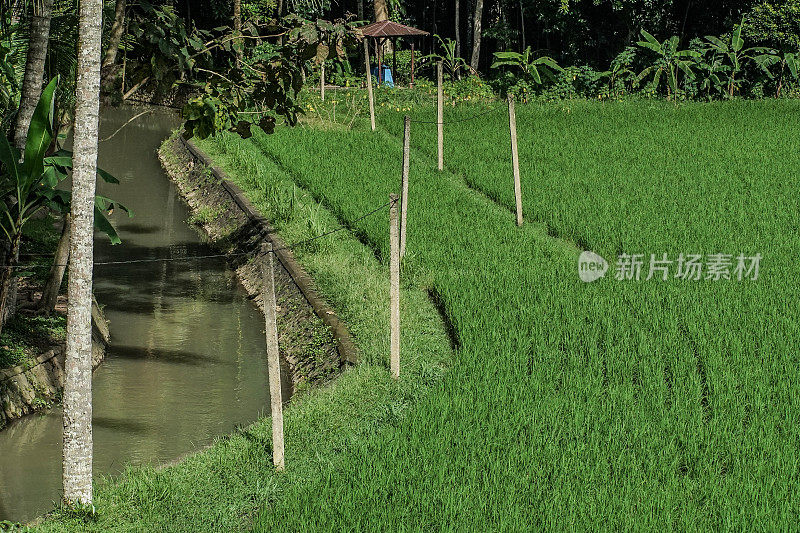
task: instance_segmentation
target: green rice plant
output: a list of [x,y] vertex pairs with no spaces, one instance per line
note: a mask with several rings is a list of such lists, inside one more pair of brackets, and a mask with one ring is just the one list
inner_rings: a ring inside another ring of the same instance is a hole
[[[435,128],[414,124],[408,248],[428,272],[458,339],[457,357],[438,392],[413,403],[405,417],[389,424],[346,460],[330,479],[301,487],[263,509],[258,527],[299,527],[322,518],[337,527],[401,525],[412,518],[433,528],[448,524],[504,524],[519,528],[565,523],[625,528],[670,523],[681,528],[719,527],[728,520],[747,522],[743,509],[762,523],[786,524],[792,514],[779,495],[796,487],[790,475],[765,475],[788,468],[797,457],[785,422],[800,415],[791,387],[800,332],[791,319],[797,312],[781,302],[792,284],[794,255],[781,228],[793,225],[798,159],[778,117],[797,112],[797,103],[748,103],[680,106],[622,103],[609,104],[519,105],[518,118],[526,227],[515,229],[507,118],[501,111],[474,121],[454,122],[478,115],[476,106],[459,106],[446,112],[446,173],[435,172]],[[341,219],[353,220],[398,188],[401,112],[382,114],[392,136],[361,130],[334,134],[313,129],[282,130],[269,140],[258,135],[249,141],[289,170],[299,185],[324,198]],[[576,258],[582,248],[590,248],[610,259],[625,251],[648,253],[715,252],[770,254],[770,276],[751,283],[669,280],[625,284],[608,278],[587,286],[577,281]],[[354,221],[354,230],[386,258],[387,242],[385,220]],[[421,108],[412,118],[429,121],[434,110]],[[336,502],[336,512],[326,512],[322,502]],[[756,459],[745,451],[756,447],[763,455]],[[599,516],[580,509],[603,509]]]
[[[796,521],[797,464],[800,459],[800,401],[795,388],[800,375],[798,238],[799,130],[785,127],[786,118],[800,115],[799,102],[781,101],[676,105],[646,102],[582,102],[518,105],[517,118],[525,225],[516,227],[507,114],[481,105],[458,105],[445,110],[445,170],[436,170],[436,125],[413,123],[407,242],[409,275],[425,285],[448,324],[454,351],[449,358],[431,358],[418,344],[436,331],[415,316],[420,292],[406,289],[402,309],[403,338],[415,342],[400,355],[415,371],[392,381],[385,370],[387,310],[373,303],[386,295],[389,242],[386,211],[362,218],[400,188],[402,112],[383,110],[377,133],[361,120],[341,131],[306,126],[240,140],[242,151],[265,162],[262,183],[280,179],[297,185],[307,206],[322,199],[326,227],[348,226],[362,256],[325,261],[297,252],[369,346],[372,357],[326,389],[308,395],[332,407],[310,412],[292,430],[308,437],[293,448],[307,460],[278,477],[267,471],[269,424],[261,424],[166,474],[160,483],[176,490],[160,502],[150,497],[160,492],[126,483],[114,490],[113,514],[141,518],[129,502],[141,498],[148,523],[198,528],[197,512],[223,530],[247,527],[256,530],[508,530],[573,529],[652,530],[791,529]],[[614,271],[590,284],[577,279],[579,252],[591,249],[613,263],[620,254],[763,254],[762,272],[757,281],[615,280]],[[307,232],[309,213],[301,208],[287,228],[287,242],[299,242]],[[239,164],[221,145],[206,144],[212,156],[232,170]],[[413,110],[414,120],[429,121],[436,115],[431,106]],[[313,442],[318,457],[309,459],[306,446]],[[336,255],[340,240],[323,251]]]

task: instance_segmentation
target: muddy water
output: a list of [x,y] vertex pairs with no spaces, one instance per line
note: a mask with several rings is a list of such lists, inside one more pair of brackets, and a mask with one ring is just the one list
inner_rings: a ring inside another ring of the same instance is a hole
[[[94,476],[119,473],[126,464],[164,463],[200,448],[239,425],[250,423],[269,405],[262,316],[246,296],[222,259],[192,260],[188,261],[95,266],[94,291],[109,321],[112,343],[105,361],[94,374]],[[96,261],[115,261],[151,257],[176,258],[214,253],[187,222],[188,212],[159,166],[155,149],[177,123],[168,111],[156,109],[130,123],[110,139],[101,142],[99,164],[120,179],[121,185],[100,185],[99,193],[120,200],[136,214],[130,219],[118,210],[112,216],[124,243],[113,247],[104,236],[96,235]],[[25,418],[0,431],[0,520],[26,521],[50,509],[60,497],[61,471],[61,410],[55,409]],[[142,108],[103,111],[100,139],[107,138]]]

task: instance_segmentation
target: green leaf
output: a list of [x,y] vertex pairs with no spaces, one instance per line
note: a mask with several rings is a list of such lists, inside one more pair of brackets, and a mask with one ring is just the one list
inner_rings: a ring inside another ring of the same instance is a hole
[[640,31],[641,35],[649,42],[660,46],[660,42],[652,35],[645,30],[643,29],[641,30]]
[[563,68],[559,66],[555,60],[547,56],[539,57],[534,63],[539,64],[545,65],[555,70],[559,71],[563,71]]
[[56,169],[52,166],[47,166],[42,176],[42,182],[46,187],[51,188],[55,188],[59,181],[59,177],[57,174]]
[[44,158],[44,165],[57,166],[62,167],[68,169],[72,169],[73,165],[72,156],[59,156],[55,155]]
[[531,69],[531,73],[533,77],[537,84],[541,84],[541,78],[538,70],[535,66]]
[[53,138],[52,122],[54,106],[54,95],[58,82],[57,76],[46,86],[34,112],[28,132],[24,161],[24,174],[29,184],[40,176],[44,170],[43,161],[45,154]]
[[793,77],[796,79],[798,78],[798,65],[799,67],[797,56],[791,53],[787,53],[785,57],[786,64],[790,71]]
[[95,205],[94,212],[94,227],[106,234],[109,238],[112,245],[116,245],[121,244],[121,240],[114,227],[105,215],[105,213]]
[[709,35],[705,37],[713,46],[716,50],[727,54],[728,48],[727,44],[715,36]]
[[119,180],[112,175],[108,172],[98,167],[97,167],[96,171],[98,176],[106,183],[115,184],[120,184]]
[[741,24],[737,25],[732,36],[731,42],[731,46],[733,50],[737,52],[741,50],[744,44],[744,42],[741,36],[742,31],[744,24],[744,19],[743,17]]
[[499,59],[514,60],[521,60],[523,56],[516,52],[495,52],[494,54],[495,58]]
[[644,41],[638,41],[637,44],[641,47],[649,49],[657,53],[662,54],[663,50],[660,44],[655,44],[650,42]]
[[11,145],[5,135],[0,135],[0,160],[7,170],[11,177],[14,183],[19,183],[19,171],[20,171],[18,163],[19,157],[19,153],[16,148]]

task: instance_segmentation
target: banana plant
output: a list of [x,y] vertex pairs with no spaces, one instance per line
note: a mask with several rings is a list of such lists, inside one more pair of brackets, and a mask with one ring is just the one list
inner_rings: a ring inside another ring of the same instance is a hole
[[727,92],[729,97],[733,98],[735,91],[741,82],[737,77],[742,68],[745,61],[751,61],[760,67],[771,80],[773,76],[768,68],[776,62],[776,54],[774,50],[764,47],[756,47],[744,48],[744,41],[742,34],[744,23],[744,18],[741,23],[736,25],[730,37],[724,41],[720,38],[715,36],[705,36],[709,49],[727,59],[730,67],[728,71]]
[[419,59],[421,63],[442,61],[444,71],[448,73],[453,81],[460,77],[461,71],[469,71],[470,67],[464,59],[455,55],[456,44],[454,40],[449,38],[443,40],[437,33],[436,37],[442,52],[441,54],[433,53],[426,55]]
[[763,59],[763,64],[767,69],[776,64],[780,64],[780,73],[775,97],[779,99],[788,70],[789,77],[795,81],[800,81],[800,55],[793,52],[785,52],[781,55],[778,51],[772,50],[770,54]]
[[624,51],[617,55],[610,65],[610,69],[600,73],[601,76],[608,79],[608,94],[618,96],[620,92],[618,86],[622,85],[622,94],[632,85],[636,79],[636,73],[630,68],[635,56],[635,47],[627,47]]
[[[0,228],[7,239],[8,254],[0,273],[0,316],[5,316],[3,312],[14,271],[16,267],[23,229],[26,223],[42,209],[62,214],[69,211],[71,195],[69,191],[59,189],[58,185],[67,175],[68,170],[72,168],[72,154],[66,151],[59,151],[52,155],[46,154],[54,138],[53,120],[56,88],[59,78],[54,78],[43,91],[31,121],[24,153],[20,153],[5,136],[0,136]],[[98,230],[106,233],[114,244],[122,242],[105,214],[116,206],[131,214],[125,207],[107,198],[98,196],[95,200],[95,225]],[[119,182],[105,171],[97,171],[100,178],[111,183]]]
[[679,36],[673,36],[661,42],[645,30],[641,30],[641,34],[644,40],[636,42],[641,48],[654,52],[657,56],[655,62],[643,70],[636,79],[637,85],[650,76],[650,86],[655,92],[660,88],[662,79],[666,81],[667,95],[668,99],[678,92],[679,84],[678,75],[682,71],[687,79],[694,79],[694,69],[701,54],[694,50],[679,50]]
[[776,94],[776,98],[779,98],[783,84],[785,71],[787,68],[794,81],[800,81],[800,54],[791,52],[784,52],[781,62],[781,75]]
[[538,84],[542,84],[542,76],[552,79],[556,78],[552,75],[554,71],[563,71],[556,61],[548,56],[535,57],[535,53],[531,49],[531,47],[527,47],[523,53],[511,52],[494,52],[494,61],[490,68],[499,68],[505,66],[514,68],[518,68],[526,79],[535,81]]
[[726,77],[732,67],[723,63],[723,57],[718,53],[710,49],[706,49],[702,52],[702,56],[698,62],[698,69],[701,80],[699,84],[699,90],[705,93],[707,98],[711,99],[714,94],[725,95],[727,90]]

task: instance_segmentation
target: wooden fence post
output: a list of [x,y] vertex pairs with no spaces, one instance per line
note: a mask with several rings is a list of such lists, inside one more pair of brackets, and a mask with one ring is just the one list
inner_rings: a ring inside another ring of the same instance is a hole
[[320,73],[320,87],[321,101],[324,102],[325,100],[325,65],[324,60],[321,64]]
[[522,202],[522,198],[518,156],[517,138],[516,123],[514,101],[514,96],[509,93],[508,98],[509,120],[511,143],[512,161],[516,210],[516,221],[518,226],[523,225]]
[[391,324],[390,347],[391,351],[390,356],[390,368],[392,377],[396,379],[399,377],[400,369],[400,315],[399,262],[399,245],[397,205],[398,197],[396,194],[390,194],[390,320]]
[[263,257],[262,268],[263,283],[262,292],[262,299],[264,310],[270,396],[271,400],[272,429],[273,443],[273,462],[276,469],[280,471],[284,469],[284,442],[281,381],[276,316],[276,304],[274,278],[272,243],[262,243],[262,253]]
[[410,152],[410,131],[411,121],[410,117],[406,115],[404,121],[403,161],[402,165],[401,194],[400,244],[400,258],[402,259],[405,254],[407,230],[407,217],[409,178]]
[[369,104],[371,127],[372,131],[375,131],[376,127],[375,122],[375,118],[374,101],[371,76],[369,54],[369,47],[368,40],[365,36],[364,41],[365,62],[366,68],[367,85]]
[[438,170],[443,171],[443,89],[442,85],[443,81],[443,65],[441,59],[437,64],[437,131],[438,153]]

